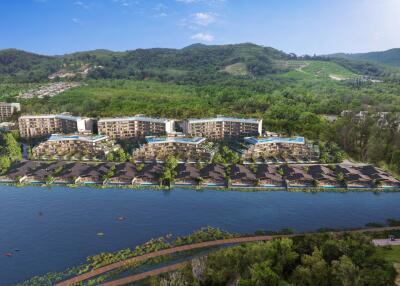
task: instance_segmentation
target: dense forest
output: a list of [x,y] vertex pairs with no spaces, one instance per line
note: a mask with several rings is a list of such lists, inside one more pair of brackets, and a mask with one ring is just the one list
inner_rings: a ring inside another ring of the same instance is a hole
[[346,235],[340,238],[333,234],[307,235],[303,237],[292,239],[284,239],[261,243],[243,245],[220,250],[207,255],[196,258],[182,270],[164,275],[159,278],[152,278],[140,285],[174,286],[178,285],[195,286],[233,285],[244,286],[287,286],[291,285],[306,286],[310,285],[329,286],[343,285],[350,286],[389,286],[394,284],[396,274],[391,263],[387,262],[378,255],[378,249],[372,245],[369,237],[362,235]]

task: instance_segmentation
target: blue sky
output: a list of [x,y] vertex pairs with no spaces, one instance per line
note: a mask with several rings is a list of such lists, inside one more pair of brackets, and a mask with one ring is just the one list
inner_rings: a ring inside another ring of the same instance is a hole
[[77,51],[96,49],[124,50],[157,47],[179,48],[198,42],[209,44],[222,44],[250,42],[298,54],[323,54],[337,52],[362,52],[400,47],[400,0],[154,0],[0,0],[0,48],[16,48],[44,54],[62,54]]

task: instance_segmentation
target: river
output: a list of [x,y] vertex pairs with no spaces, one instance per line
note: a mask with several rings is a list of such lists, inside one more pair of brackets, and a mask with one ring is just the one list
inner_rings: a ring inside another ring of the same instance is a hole
[[[61,271],[68,267],[82,263],[87,256],[106,251],[114,251],[128,247],[133,247],[150,239],[171,233],[175,235],[185,235],[204,226],[211,226],[234,232],[251,233],[261,229],[268,230],[278,230],[284,228],[291,228],[297,231],[310,231],[325,227],[336,228],[362,227],[369,222],[383,222],[389,218],[400,219],[400,193],[349,192],[345,193],[291,193],[283,191],[257,192],[248,192],[178,189],[167,191],[111,189],[52,187],[53,188],[0,186],[0,285],[7,286],[50,271]],[[13,253],[12,257],[5,257],[4,253]],[[116,218],[123,216],[127,219],[120,221]],[[98,237],[99,231],[105,234]]]

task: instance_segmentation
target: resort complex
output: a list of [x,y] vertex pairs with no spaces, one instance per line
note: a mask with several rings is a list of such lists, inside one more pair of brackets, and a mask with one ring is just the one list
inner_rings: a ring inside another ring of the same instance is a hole
[[145,144],[142,145],[133,152],[133,160],[144,162],[149,161],[157,161],[159,160],[164,161],[167,156],[171,155],[175,157],[180,161],[187,162],[210,162],[216,150],[213,144],[207,142],[206,138],[194,137],[148,137]]
[[60,114],[58,115],[27,115],[19,117],[19,128],[21,137],[26,138],[46,136],[53,134],[60,133],[64,134],[77,133],[92,133],[93,127],[93,123],[92,119],[73,116],[66,114]]
[[219,116],[215,118],[201,119],[190,119],[186,120],[183,124],[183,131],[186,135],[190,136],[205,137],[211,139],[227,139],[238,138],[248,136],[261,136],[262,132],[262,120],[254,119],[244,119],[228,117]]
[[165,135],[174,132],[174,121],[172,120],[160,118],[153,118],[139,115],[131,117],[111,118],[103,118],[98,121],[98,132],[102,135],[106,135],[112,139],[116,139],[137,138],[154,135]]
[[9,118],[15,114],[16,112],[20,112],[21,110],[20,103],[12,103],[0,102],[0,121],[2,121]]
[[32,154],[35,159],[48,160],[52,159],[53,160],[104,160],[109,152],[114,152],[121,147],[113,143],[115,141],[109,140],[107,136],[99,135],[53,135],[46,141],[41,143],[32,149]]
[[307,144],[304,137],[289,138],[275,137],[266,137],[262,138],[248,137],[244,139],[244,143],[240,151],[242,154],[242,159],[245,161],[277,162],[277,161],[300,162],[317,162],[319,159],[319,148],[311,143]]

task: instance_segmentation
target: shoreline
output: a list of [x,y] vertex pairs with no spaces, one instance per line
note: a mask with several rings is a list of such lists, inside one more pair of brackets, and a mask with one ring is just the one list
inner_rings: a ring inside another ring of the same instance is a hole
[[310,187],[306,186],[302,187],[274,187],[270,186],[266,187],[262,186],[257,187],[253,186],[226,186],[204,185],[201,186],[193,184],[176,184],[169,187],[156,184],[146,184],[136,185],[118,184],[114,183],[110,184],[105,184],[93,182],[88,183],[88,182],[80,184],[60,183],[61,182],[53,183],[39,182],[39,181],[19,183],[15,181],[0,181],[0,186],[8,186],[20,188],[31,186],[32,187],[50,188],[53,187],[66,187],[70,189],[75,189],[80,187],[98,189],[122,189],[134,191],[141,191],[145,190],[158,191],[171,191],[175,188],[182,189],[189,189],[197,191],[212,190],[226,192],[232,191],[233,192],[276,192],[280,191],[289,192],[322,193],[330,193],[365,192],[384,193],[388,192],[395,193],[400,192],[400,187],[382,187],[378,188],[368,187],[350,187],[346,188],[340,187]]

